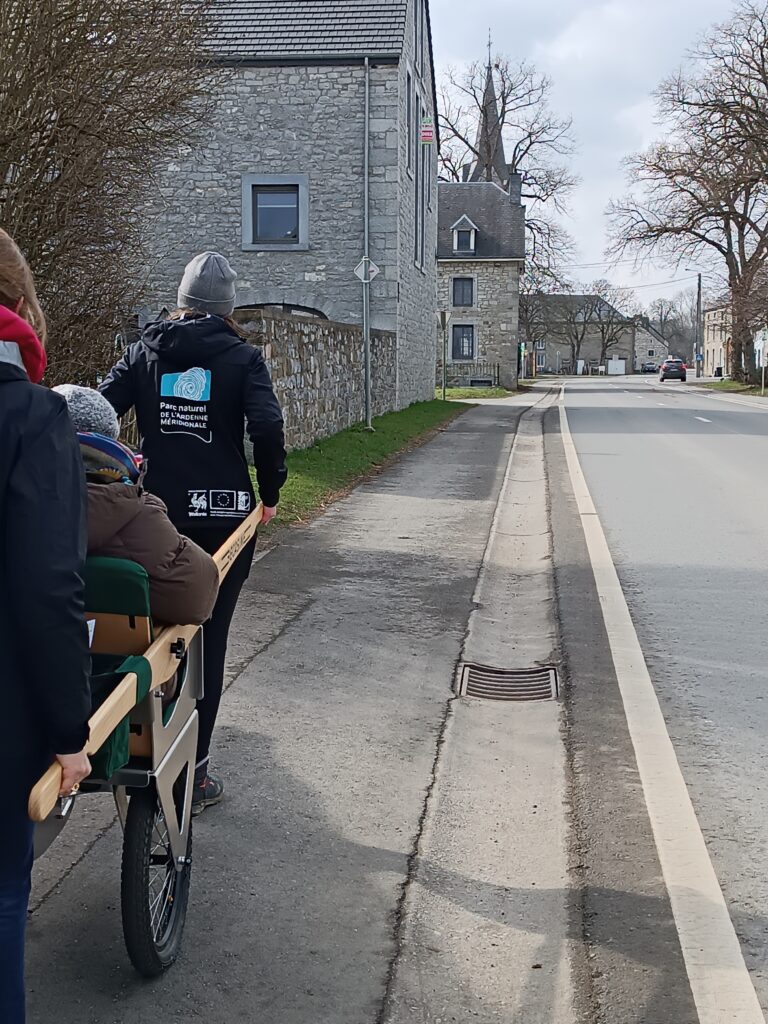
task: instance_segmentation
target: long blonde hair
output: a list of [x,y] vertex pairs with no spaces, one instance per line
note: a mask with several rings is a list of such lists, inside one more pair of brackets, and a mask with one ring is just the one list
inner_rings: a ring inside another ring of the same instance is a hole
[[32,273],[27,262],[18,246],[4,230],[0,227],[0,304],[13,310],[31,325],[44,346],[46,339],[46,321],[38,301]]

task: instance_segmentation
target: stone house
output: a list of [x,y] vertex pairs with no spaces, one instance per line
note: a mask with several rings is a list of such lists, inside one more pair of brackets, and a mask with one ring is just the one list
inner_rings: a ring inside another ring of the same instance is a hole
[[635,334],[635,359],[634,366],[635,372],[639,372],[645,363],[653,363],[659,366],[669,355],[669,343],[657,329],[649,322],[643,318],[638,321]]
[[722,375],[727,376],[731,371],[731,308],[729,304],[706,308],[703,315],[704,323],[704,341],[703,345],[704,361],[704,376],[714,376],[719,369]]
[[[635,361],[637,322],[635,318],[626,316],[600,296],[591,294],[568,294],[542,294],[537,296],[539,327],[533,345],[533,355],[536,374],[596,372],[601,365],[605,365],[605,373],[634,373]],[[576,366],[572,361],[576,351]]]
[[505,156],[492,68],[488,65],[483,110],[476,148],[480,156],[466,171],[466,182],[440,181],[438,188],[438,310],[448,312],[447,338],[438,330],[438,362],[441,366],[445,344],[449,379],[457,384],[496,378],[502,386],[515,389],[518,380],[520,278],[525,262],[525,209],[521,202],[521,176],[510,172]]
[[212,107],[208,131],[193,139],[160,171],[160,192],[149,197],[144,214],[148,247],[153,255],[146,297],[147,313],[174,303],[176,285],[189,258],[198,251],[215,249],[227,254],[238,273],[238,303],[244,309],[276,309],[353,325],[363,322],[363,284],[353,273],[366,252],[380,271],[370,285],[370,326],[397,334],[393,408],[431,397],[434,385],[434,311],[436,299],[437,171],[436,103],[428,0],[303,0],[294,4],[275,0],[218,0],[214,7]]

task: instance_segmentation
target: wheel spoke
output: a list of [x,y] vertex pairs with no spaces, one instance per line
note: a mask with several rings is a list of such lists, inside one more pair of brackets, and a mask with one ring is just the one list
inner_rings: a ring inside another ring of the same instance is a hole
[[175,872],[172,867],[167,876],[164,884],[154,903],[150,905],[151,920],[150,925],[154,940],[157,941],[159,932],[165,916],[165,912],[172,903],[172,890],[174,886],[175,878]]
[[148,899],[149,897],[150,925],[154,941],[156,942],[166,919],[167,913],[172,905],[176,878],[176,873],[171,851],[169,833],[162,810],[158,808],[153,827],[153,844],[150,854],[150,865],[157,869],[150,873]]

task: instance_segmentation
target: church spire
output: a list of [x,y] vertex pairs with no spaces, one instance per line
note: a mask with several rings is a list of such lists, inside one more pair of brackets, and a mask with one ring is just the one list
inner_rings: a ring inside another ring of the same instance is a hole
[[475,148],[478,155],[469,180],[474,182],[479,181],[493,181],[506,190],[509,182],[509,171],[506,160],[502,135],[502,130],[492,64],[492,41],[489,33],[487,74]]

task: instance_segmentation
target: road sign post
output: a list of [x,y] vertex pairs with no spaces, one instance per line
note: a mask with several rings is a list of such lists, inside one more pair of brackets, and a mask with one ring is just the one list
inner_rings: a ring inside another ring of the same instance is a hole
[[449,317],[447,311],[443,310],[439,312],[438,317],[442,331],[443,346],[442,369],[442,400],[447,401],[447,350],[448,346],[447,339],[447,330]]
[[370,282],[380,273],[380,268],[366,255],[354,269],[354,273],[362,283],[363,289],[363,321],[364,355],[365,403],[365,412],[366,428],[372,431],[372,399],[371,376],[370,289]]

